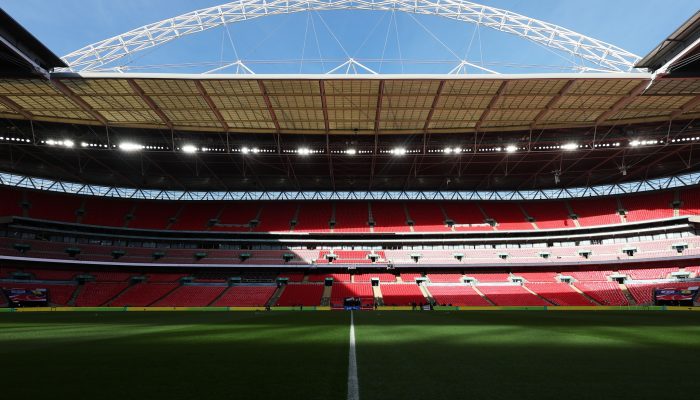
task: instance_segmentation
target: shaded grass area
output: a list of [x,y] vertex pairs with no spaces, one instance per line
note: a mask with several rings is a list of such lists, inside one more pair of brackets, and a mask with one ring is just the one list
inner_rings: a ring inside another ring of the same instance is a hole
[[[4,380],[3,394],[9,398],[15,395],[81,399],[195,399],[206,398],[259,399],[346,399],[349,314],[344,312],[189,312],[81,313],[0,313],[0,372]],[[482,398],[487,399],[640,399],[697,395],[700,385],[695,379],[700,351],[700,313],[678,312],[565,312],[523,311],[447,312],[356,312],[355,317],[361,400]]]
[[675,398],[697,395],[700,385],[696,379],[700,344],[700,313],[674,312],[606,312],[391,312],[358,314],[355,319],[361,396],[362,400],[383,399],[445,399],[468,398],[501,399],[639,399],[662,398],[672,393]]
[[87,399],[197,399],[201,398],[252,399],[260,398],[293,399],[346,399],[346,392],[349,315],[342,313],[88,313],[5,314],[0,317],[0,369],[3,379],[3,396]]

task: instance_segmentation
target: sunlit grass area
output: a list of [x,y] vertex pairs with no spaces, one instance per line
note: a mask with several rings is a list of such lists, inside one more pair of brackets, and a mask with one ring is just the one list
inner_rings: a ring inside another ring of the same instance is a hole
[[[344,312],[225,312],[135,313],[0,313],[0,353],[5,395],[49,396],[53,398],[148,399],[190,399],[209,398],[262,399],[345,399],[347,395],[349,314]],[[700,349],[700,313],[678,312],[505,312],[360,312],[355,314],[360,399],[535,399],[656,398],[672,392],[683,397],[697,393],[699,386],[694,378]]]

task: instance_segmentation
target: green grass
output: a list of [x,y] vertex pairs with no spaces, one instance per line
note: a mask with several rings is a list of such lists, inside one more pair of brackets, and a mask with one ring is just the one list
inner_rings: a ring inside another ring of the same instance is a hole
[[[238,399],[346,399],[349,314],[342,312],[298,312],[244,313],[206,312],[157,313],[0,313],[0,372],[4,382],[2,395],[47,396],[54,398],[126,399],[130,398],[163,399],[233,398]],[[414,399],[555,399],[637,399],[694,396],[700,387],[696,380],[700,350],[700,313],[676,312],[524,312],[490,311],[486,312],[360,312],[355,314],[360,392],[361,400]]]

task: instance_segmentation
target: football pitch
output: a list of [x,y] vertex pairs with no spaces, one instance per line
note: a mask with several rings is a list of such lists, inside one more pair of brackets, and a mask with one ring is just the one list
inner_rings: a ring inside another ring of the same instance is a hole
[[[134,312],[0,313],[0,371],[3,381],[3,397],[102,399],[348,399],[351,313],[347,312],[272,312]],[[700,351],[700,312],[555,311],[507,311],[427,312],[377,311],[353,313],[359,398],[365,400],[410,399],[608,399],[686,398],[700,393],[697,377]]]

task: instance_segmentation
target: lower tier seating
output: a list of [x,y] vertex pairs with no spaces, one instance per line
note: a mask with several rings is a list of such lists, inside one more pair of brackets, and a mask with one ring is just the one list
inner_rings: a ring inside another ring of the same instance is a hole
[[555,305],[562,306],[589,306],[596,305],[580,293],[573,289],[569,284],[563,283],[531,283],[526,286],[534,292],[548,301]]
[[482,293],[496,305],[501,306],[546,306],[550,304],[535,295],[534,295],[521,286],[480,286],[479,289]]
[[185,286],[182,286],[169,294],[164,298],[156,302],[153,306],[168,307],[187,307],[208,306],[227,288],[223,286],[200,286],[189,285]]
[[95,307],[104,305],[129,286],[127,283],[109,283],[87,282],[80,290],[75,302],[75,306],[82,307]]
[[463,285],[447,286],[432,285],[428,287],[428,289],[434,299],[441,305],[466,306],[490,306],[491,304],[478,294],[472,286]]
[[320,284],[288,284],[284,289],[276,305],[279,306],[318,306],[320,302],[323,293],[324,285]]
[[615,282],[575,282],[576,287],[602,305],[609,306],[625,306],[630,304],[620,288],[619,284]]
[[256,307],[265,306],[268,301],[277,290],[276,286],[232,286],[218,299],[213,304],[213,306],[240,307]]
[[111,306],[125,306],[144,307],[152,304],[177,288],[180,284],[176,283],[141,283],[132,286],[109,304]]
[[391,306],[407,306],[413,303],[418,304],[422,304],[427,303],[427,300],[419,288],[416,284],[388,284],[380,286],[383,298],[384,304]]

